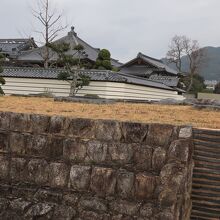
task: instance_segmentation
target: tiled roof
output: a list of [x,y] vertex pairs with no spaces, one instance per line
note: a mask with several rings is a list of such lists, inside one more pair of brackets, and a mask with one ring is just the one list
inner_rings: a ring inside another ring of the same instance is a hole
[[11,56],[17,56],[21,51],[30,49],[32,47],[37,47],[33,39],[0,39],[0,52],[8,54]]
[[[121,71],[124,72],[124,71],[129,74],[129,73],[135,75],[143,75],[143,74],[147,75],[149,70],[153,70],[153,72],[157,71],[166,72],[173,75],[177,75],[178,73],[177,71],[164,64],[161,60],[156,59],[145,55],[141,53],[138,53],[137,57],[128,62],[124,64],[120,67]],[[133,64],[139,59],[143,60],[146,64],[147,65],[139,65]]]
[[179,80],[179,78],[174,76],[175,77],[169,76],[165,76],[154,74],[156,75],[151,75],[149,78],[150,80],[162,83],[168,86],[175,87],[177,87]]
[[151,63],[153,65],[158,68],[166,70],[169,74],[170,73],[177,75],[178,73],[177,71],[171,68],[165,64],[160,60],[158,60],[154,58],[147,56],[141,53],[139,53],[138,56],[139,57],[146,61],[147,62]]
[[[92,81],[100,81],[119,82],[145,86],[152,87],[169,90],[173,90],[172,88],[165,85],[165,84],[144,79],[140,77],[137,77],[122,73],[112,72],[114,71],[102,70],[80,70],[80,73],[89,76]],[[63,69],[59,69],[51,68],[47,69],[41,68],[33,68],[13,67],[5,67],[3,73],[0,73],[0,76],[6,77],[27,78],[51,79],[57,79],[58,74],[63,71]]]
[[[61,42],[69,43],[71,49],[66,53],[70,55],[76,56],[76,52],[73,48],[77,45],[79,44],[83,46],[84,47],[85,55],[84,55],[80,58],[87,58],[93,61],[96,61],[97,57],[98,57],[99,49],[93,47],[78,37],[73,28],[72,28],[68,35],[53,42],[56,43],[63,43]],[[41,54],[44,48],[45,47],[39,47],[39,48],[22,53],[18,58],[18,60],[29,61],[43,61]],[[122,64],[117,61],[118,60],[112,59],[111,58],[111,62],[113,66],[118,67]],[[51,56],[50,60],[57,60],[58,57],[57,56],[54,52],[51,51]],[[77,57],[78,59],[78,55],[77,53]]]

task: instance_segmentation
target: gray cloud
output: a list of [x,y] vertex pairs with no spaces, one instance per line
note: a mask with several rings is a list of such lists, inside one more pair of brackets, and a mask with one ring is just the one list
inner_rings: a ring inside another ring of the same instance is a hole
[[[77,32],[80,37],[95,47],[104,48],[108,48],[111,52],[113,57],[120,59],[122,62],[134,57],[140,51],[148,55],[160,58],[165,56],[171,38],[176,34],[184,34],[199,41],[202,46],[220,46],[220,32],[219,25],[220,15],[219,11],[220,5],[220,0],[126,0],[53,0],[57,8],[64,12],[64,18],[70,26],[75,26]],[[31,14],[30,10],[30,6],[35,4],[37,0],[1,0],[0,15],[0,38],[21,37],[33,36],[38,39],[34,30],[41,28]]]

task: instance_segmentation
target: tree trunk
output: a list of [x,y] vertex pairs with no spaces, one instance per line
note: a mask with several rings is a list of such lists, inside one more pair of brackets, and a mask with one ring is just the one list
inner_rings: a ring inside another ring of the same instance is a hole
[[187,92],[188,94],[191,89],[193,84],[193,75],[191,73],[190,79],[190,83],[187,89]]
[[48,68],[49,66],[49,49],[46,44],[45,48],[46,47],[45,51],[44,64],[44,68]]
[[74,97],[76,92],[76,83],[75,79],[73,79],[70,84],[70,92],[69,96],[72,97]]

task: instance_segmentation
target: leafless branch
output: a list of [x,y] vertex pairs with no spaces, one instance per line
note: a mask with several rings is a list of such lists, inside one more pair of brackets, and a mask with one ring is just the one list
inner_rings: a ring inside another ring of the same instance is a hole
[[45,47],[43,55],[44,63],[45,68],[47,68],[49,64],[50,52],[49,47],[48,49],[47,44],[52,42],[53,41],[58,37],[59,33],[65,29],[66,29],[67,25],[63,26],[61,23],[62,16],[59,12],[58,14],[57,11],[55,7],[53,7],[50,0],[37,0],[37,9],[32,9],[32,13],[34,17],[38,20],[43,27],[42,26],[43,31],[39,30],[35,31],[37,33],[43,38]]

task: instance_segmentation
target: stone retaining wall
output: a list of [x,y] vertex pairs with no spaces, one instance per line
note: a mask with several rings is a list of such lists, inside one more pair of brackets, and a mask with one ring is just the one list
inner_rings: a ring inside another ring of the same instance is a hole
[[192,132],[190,127],[177,127],[169,125],[147,124],[100,120],[76,119],[54,116],[31,115],[1,112],[0,118],[0,219],[42,219],[69,220],[73,219],[82,220],[128,220],[132,219],[143,220],[161,219],[162,220],[189,219],[191,208],[190,198],[192,178],[192,153],[193,149],[192,138]]

